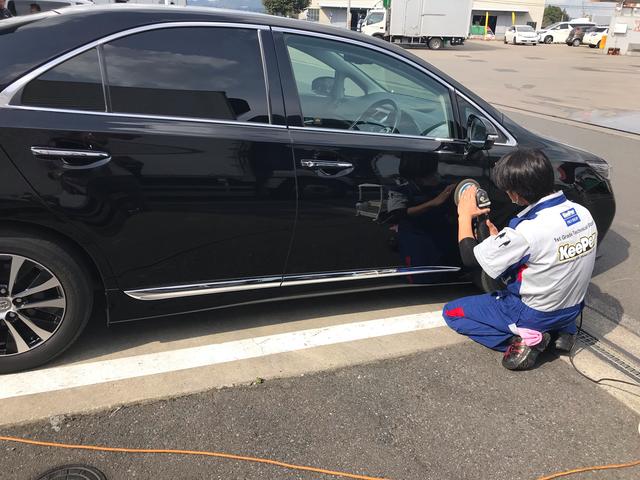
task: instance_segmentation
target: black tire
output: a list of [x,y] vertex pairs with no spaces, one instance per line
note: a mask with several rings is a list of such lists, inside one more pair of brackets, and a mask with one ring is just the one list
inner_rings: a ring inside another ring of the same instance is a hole
[[549,35],[545,37],[544,42],[545,44],[549,44],[553,43],[553,37]]
[[481,270],[476,270],[472,272],[471,278],[474,285],[484,292],[489,293],[502,290],[507,287],[505,285],[502,281],[493,279],[487,274]]
[[505,35],[503,42],[504,44],[508,44],[508,42],[506,38],[506,37]]
[[444,44],[443,40],[439,37],[433,37],[429,39],[428,43],[428,47],[433,50],[437,50],[441,49],[444,45]]
[[[72,251],[50,240],[20,233],[6,232],[0,239],[0,259],[11,264],[13,256],[19,256],[27,259],[18,271],[24,278],[31,274],[30,268],[44,267],[43,274],[51,274],[59,283],[62,293],[58,287],[54,287],[53,294],[62,296],[64,303],[59,320],[50,328],[45,329],[53,334],[47,339],[43,340],[36,335],[37,341],[29,345],[29,349],[21,353],[11,347],[16,345],[5,320],[0,320],[0,374],[33,368],[48,362],[66,350],[79,337],[91,314],[94,301],[91,277],[83,264]],[[18,293],[20,277],[14,283],[15,288],[7,293],[7,298]],[[56,308],[39,308],[46,313],[60,311]],[[10,285],[11,280],[1,279],[5,286]],[[36,295],[52,294],[52,289]],[[35,312],[26,308],[25,303],[22,312]],[[33,289],[29,283],[27,289]]]
[[581,44],[581,40],[579,39],[574,39],[572,43],[573,46],[575,47],[579,47]]
[[513,39],[513,45],[517,45],[517,42],[515,36]]

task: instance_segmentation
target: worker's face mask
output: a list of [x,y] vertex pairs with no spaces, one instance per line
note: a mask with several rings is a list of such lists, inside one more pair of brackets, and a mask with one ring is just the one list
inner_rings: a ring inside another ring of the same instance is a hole
[[507,193],[509,197],[513,204],[520,206],[524,206],[519,201],[517,195],[511,192],[507,191]]

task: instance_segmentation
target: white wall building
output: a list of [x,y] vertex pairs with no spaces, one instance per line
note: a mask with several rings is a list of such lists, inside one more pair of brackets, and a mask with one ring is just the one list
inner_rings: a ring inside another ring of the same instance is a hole
[[606,53],[610,48],[620,48],[619,53],[623,55],[628,54],[640,55],[640,1],[624,1],[620,7],[616,9],[614,16],[612,17],[605,49],[602,51]]
[[484,27],[488,13],[489,21],[489,27],[497,37],[502,38],[507,28],[513,24],[524,25],[529,24],[535,29],[541,28],[545,5],[545,0],[475,0],[473,6],[471,25],[483,25]]
[[[311,0],[309,7],[300,14],[299,18],[340,27],[346,27],[347,17],[347,10],[348,0]],[[350,18],[352,30],[356,30],[358,19],[361,15],[366,15],[367,11],[375,7],[382,7],[382,0],[351,0],[351,14]]]

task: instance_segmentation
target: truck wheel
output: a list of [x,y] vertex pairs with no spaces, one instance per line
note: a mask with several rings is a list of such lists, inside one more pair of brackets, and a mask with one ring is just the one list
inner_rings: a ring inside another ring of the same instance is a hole
[[0,374],[8,373],[35,367],[49,361],[67,349],[81,333],[91,314],[93,302],[93,292],[89,275],[83,265],[71,251],[49,240],[16,232],[6,234],[0,238]]
[[553,37],[551,36],[546,36],[544,40],[545,45],[546,44],[550,44],[553,43]]
[[439,37],[434,37],[428,40],[428,47],[433,50],[437,50],[442,48],[444,43],[442,39]]

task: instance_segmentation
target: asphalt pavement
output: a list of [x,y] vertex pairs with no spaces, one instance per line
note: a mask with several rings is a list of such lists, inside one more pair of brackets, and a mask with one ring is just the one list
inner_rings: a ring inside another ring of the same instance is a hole
[[[74,417],[3,430],[4,435],[25,436],[47,441],[139,448],[210,450],[252,456],[382,478],[411,480],[444,479],[533,479],[552,472],[590,465],[620,462],[639,457],[638,417],[602,390],[577,375],[562,361],[547,361],[531,372],[513,373],[498,367],[498,355],[476,344],[466,343],[406,357],[321,373],[208,392],[202,394],[104,412],[95,415]],[[335,477],[225,459],[155,455],[81,452],[6,443],[0,444],[3,479],[27,480],[50,467],[67,463],[86,463],[100,468],[110,479],[318,479]],[[596,478],[638,479],[638,471],[631,469]]]

